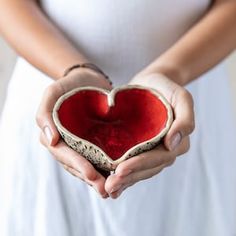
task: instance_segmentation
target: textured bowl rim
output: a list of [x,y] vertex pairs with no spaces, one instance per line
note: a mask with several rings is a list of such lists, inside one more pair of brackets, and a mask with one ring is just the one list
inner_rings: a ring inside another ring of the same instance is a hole
[[[102,153],[109,163],[113,165],[117,165],[129,157],[129,154],[134,150],[140,147],[143,147],[146,143],[151,142],[159,142],[162,137],[167,133],[173,121],[173,112],[171,106],[165,97],[160,93],[156,90],[151,88],[139,85],[124,85],[112,89],[111,91],[101,88],[90,86],[85,86],[76,88],[62,95],[57,101],[54,106],[52,114],[53,119],[56,126],[60,131],[64,133],[72,139],[77,142],[81,141],[85,144],[92,145],[96,148]],[[137,144],[129,149],[118,159],[114,160],[98,146],[86,140],[75,135],[65,128],[61,123],[58,116],[58,111],[61,105],[64,101],[78,92],[85,90],[89,90],[101,92],[107,96],[108,106],[111,107],[115,105],[115,97],[116,93],[124,90],[133,89],[136,88],[141,89],[148,90],[159,99],[161,100],[167,110],[167,119],[166,124],[159,134],[150,139],[143,142]]]

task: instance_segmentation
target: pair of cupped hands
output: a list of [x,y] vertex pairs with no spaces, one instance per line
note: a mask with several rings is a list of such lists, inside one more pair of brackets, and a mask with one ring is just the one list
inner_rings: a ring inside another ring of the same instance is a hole
[[142,180],[150,178],[162,171],[165,168],[173,164],[177,157],[185,153],[190,149],[189,136],[194,129],[194,119],[193,100],[191,94],[184,88],[162,74],[156,73],[141,73],[134,77],[128,84],[145,86],[155,89],[161,93],[169,102],[173,108],[174,116],[174,120],[170,129],[164,139],[164,142],[153,149],[140,154],[119,164],[114,173],[106,177],[100,172],[95,169],[93,165],[82,156],[70,148],[60,137],[52,118],[52,112],[54,105],[59,97],[65,93],[77,87],[86,86],[93,86],[111,90],[112,86],[104,76],[89,69],[81,68],[71,72],[69,75],[59,79],[50,85],[45,91],[37,113],[36,119],[37,123],[42,130],[40,138],[41,143],[46,147],[59,163],[61,163],[65,169],[73,175],[84,181],[91,186],[104,198],[110,197],[113,198],[118,198],[125,189]]

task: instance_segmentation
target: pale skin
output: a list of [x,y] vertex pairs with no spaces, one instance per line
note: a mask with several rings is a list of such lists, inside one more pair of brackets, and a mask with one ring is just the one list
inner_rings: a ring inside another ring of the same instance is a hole
[[152,177],[174,162],[177,157],[187,152],[190,146],[189,135],[194,131],[194,113],[192,96],[183,86],[200,76],[226,57],[236,46],[236,0],[216,0],[202,19],[198,22],[169,49],[130,80],[129,84],[138,84],[156,89],[162,93],[172,105],[175,115],[175,120],[164,140],[164,144],[150,151],[143,153],[120,164],[113,175],[106,178],[94,169],[92,165],[81,156],[68,147],[60,138],[59,134],[52,120],[51,112],[57,98],[74,87],[90,85],[109,89],[113,88],[102,75],[88,69],[79,69],[75,70],[65,77],[61,78],[65,70],[72,65],[89,61],[51,22],[43,13],[35,0],[0,0],[0,30],[2,34],[12,47],[32,64],[55,80],[46,90],[42,99],[36,118],[38,124],[42,131],[40,141],[64,167],[68,171],[93,187],[104,198],[109,197],[116,198],[128,187],[142,180]]

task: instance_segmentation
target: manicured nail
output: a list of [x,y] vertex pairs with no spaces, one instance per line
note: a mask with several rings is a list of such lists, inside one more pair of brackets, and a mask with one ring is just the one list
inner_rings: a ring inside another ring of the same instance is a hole
[[173,136],[171,141],[170,144],[170,149],[171,151],[175,150],[180,143],[182,139],[182,137],[179,131],[178,133],[177,133]]
[[110,191],[110,195],[111,194],[119,190],[120,188],[121,190],[122,184],[121,184],[117,186]]
[[47,139],[49,145],[51,145],[52,141],[52,133],[48,126],[45,126],[43,130],[44,133]]

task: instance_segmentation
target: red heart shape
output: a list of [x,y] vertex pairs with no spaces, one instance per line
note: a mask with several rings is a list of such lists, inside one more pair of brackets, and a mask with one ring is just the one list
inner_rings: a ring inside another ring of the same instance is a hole
[[58,118],[62,126],[72,134],[89,142],[99,147],[113,160],[117,160],[129,150],[136,145],[148,141],[157,136],[166,128],[168,122],[170,122],[170,109],[168,109],[166,102],[161,96],[149,89],[139,86],[125,86],[127,87],[116,88],[111,92],[96,88],[88,87],[74,92],[63,101],[58,109]]

